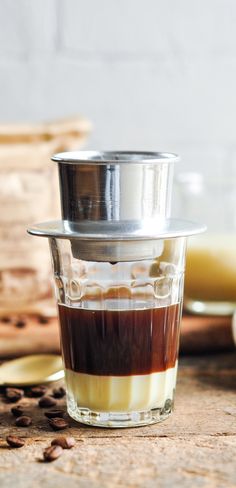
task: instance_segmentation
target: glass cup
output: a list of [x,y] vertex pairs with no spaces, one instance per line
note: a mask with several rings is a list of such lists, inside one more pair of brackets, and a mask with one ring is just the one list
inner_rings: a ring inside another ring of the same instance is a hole
[[179,174],[176,178],[177,192],[181,214],[187,219],[191,218],[198,220],[203,218],[207,226],[207,230],[205,234],[193,237],[189,240],[187,252],[184,303],[184,308],[191,313],[217,315],[231,315],[236,307],[236,191],[235,178],[223,179],[190,172]]
[[89,424],[108,427],[123,427],[153,423],[164,419],[172,412],[177,371],[179,342],[179,329],[182,306],[184,267],[185,259],[185,236],[173,239],[157,240],[154,258],[140,261],[118,262],[99,262],[82,260],[73,254],[73,247],[68,239],[49,239],[52,256],[61,335],[61,343],[64,362],[68,412],[75,420]]

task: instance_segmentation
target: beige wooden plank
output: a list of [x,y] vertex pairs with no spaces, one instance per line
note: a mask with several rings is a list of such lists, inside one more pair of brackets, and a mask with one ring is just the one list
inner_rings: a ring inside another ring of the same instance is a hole
[[[13,487],[16,483],[19,488],[43,486],[49,488],[57,486],[79,487],[122,487],[196,487],[233,487],[236,483],[235,467],[236,451],[236,386],[235,353],[225,355],[182,359],[180,364],[176,398],[176,408],[174,414],[165,422],[147,427],[131,429],[117,430],[85,427],[71,420],[70,427],[66,432],[75,437],[77,441],[76,447],[69,451],[64,451],[62,456],[55,462],[48,464],[41,462],[43,450],[57,434],[49,428],[43,410],[37,407],[37,399],[22,399],[27,411],[33,418],[33,426],[27,429],[14,427],[15,420],[10,412],[11,405],[1,401],[0,483],[3,488]],[[5,437],[10,432],[26,437],[26,445],[20,449],[11,449],[6,446]],[[65,407],[65,400],[58,400],[58,405]]]

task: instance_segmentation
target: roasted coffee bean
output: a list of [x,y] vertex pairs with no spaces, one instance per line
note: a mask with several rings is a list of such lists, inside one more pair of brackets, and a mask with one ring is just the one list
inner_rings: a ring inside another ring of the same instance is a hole
[[25,445],[25,441],[21,438],[20,438],[16,436],[11,435],[7,436],[6,440],[9,446],[16,448],[19,448],[24,446]]
[[16,422],[16,426],[21,427],[27,427],[31,425],[32,424],[32,420],[31,417],[23,415],[24,416],[21,416],[17,418],[15,424]]
[[24,391],[20,389],[16,388],[6,388],[6,392],[5,394],[8,401],[12,403],[19,401],[23,396],[24,395]]
[[46,461],[51,462],[55,460],[62,454],[63,450],[61,446],[57,445],[53,446],[51,446],[45,449],[43,453],[44,459]]
[[68,427],[69,426],[68,422],[64,419],[62,418],[56,417],[48,420],[49,424],[52,428],[52,429],[56,431],[58,430],[62,430]]
[[26,326],[26,322],[23,320],[19,320],[15,322],[15,326],[18,328],[24,328]]
[[51,419],[52,418],[63,418],[65,414],[66,413],[62,410],[58,409],[54,409],[49,411],[44,414],[46,417]]
[[59,399],[64,397],[66,393],[65,389],[62,387],[58,387],[60,388],[54,388],[53,391],[53,397]]
[[23,407],[20,405],[18,406],[12,407],[11,410],[12,414],[16,417],[19,417],[23,415],[24,413]]
[[39,400],[38,405],[42,408],[49,408],[55,406],[56,406],[57,403],[55,399],[50,396],[44,396]]
[[48,324],[49,323],[49,319],[45,317],[39,317],[38,320],[39,323],[42,324]]
[[58,437],[54,439],[53,439],[51,443],[52,446],[57,445],[61,446],[64,449],[70,449],[75,446],[76,441],[75,440],[73,437]]
[[1,322],[6,323],[10,323],[11,321],[10,317],[6,317],[8,316],[4,317],[1,318]]
[[47,392],[47,387],[43,385],[39,385],[31,388],[27,391],[27,396],[32,397],[36,397],[34,398],[41,397]]

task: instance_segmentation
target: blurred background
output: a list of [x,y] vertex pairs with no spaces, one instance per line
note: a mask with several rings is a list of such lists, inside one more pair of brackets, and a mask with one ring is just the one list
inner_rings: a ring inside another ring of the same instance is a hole
[[176,171],[195,169],[224,173],[234,165],[236,150],[236,99],[235,95],[236,73],[236,5],[234,0],[164,0],[99,0],[42,0],[35,2],[28,0],[0,0],[0,118],[3,122],[36,121],[58,118],[80,113],[87,117],[93,124],[93,130],[87,144],[87,148],[166,150],[180,153],[182,160]]
[[[29,329],[24,330],[28,315],[32,315],[31,322],[47,323],[49,317],[55,317],[55,302],[52,296],[51,269],[47,242],[26,235],[26,228],[33,223],[58,218],[60,214],[56,166],[50,162],[50,156],[58,151],[78,148],[165,151],[179,153],[182,159],[175,169],[173,216],[179,216],[208,224],[208,234],[189,246],[185,292],[185,310],[194,314],[207,314],[231,317],[236,307],[236,72],[236,0],[98,0],[39,0],[0,0],[0,236],[0,312],[5,348],[1,353],[7,355],[32,351],[29,342]],[[34,350],[47,350],[46,343],[54,344],[58,351],[54,328],[52,335],[39,331]],[[12,323],[22,330],[17,336],[17,347],[13,340],[15,332],[4,324]],[[36,337],[32,327],[32,337]]]

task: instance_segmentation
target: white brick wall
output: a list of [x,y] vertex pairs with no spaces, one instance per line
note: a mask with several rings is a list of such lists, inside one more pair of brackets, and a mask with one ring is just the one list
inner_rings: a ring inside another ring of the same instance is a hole
[[86,115],[93,121],[94,131],[88,144],[90,148],[115,148],[168,150],[179,152],[183,159],[178,169],[184,168],[222,171],[234,165],[236,148],[236,0],[7,0],[0,0],[0,117],[1,121],[20,120],[38,120],[79,113]]
[[38,2],[34,0],[0,0],[0,56],[3,58],[15,57],[28,58],[32,55],[46,54],[46,51],[52,52],[56,47],[56,36],[58,27],[57,20],[57,0],[41,0]]

